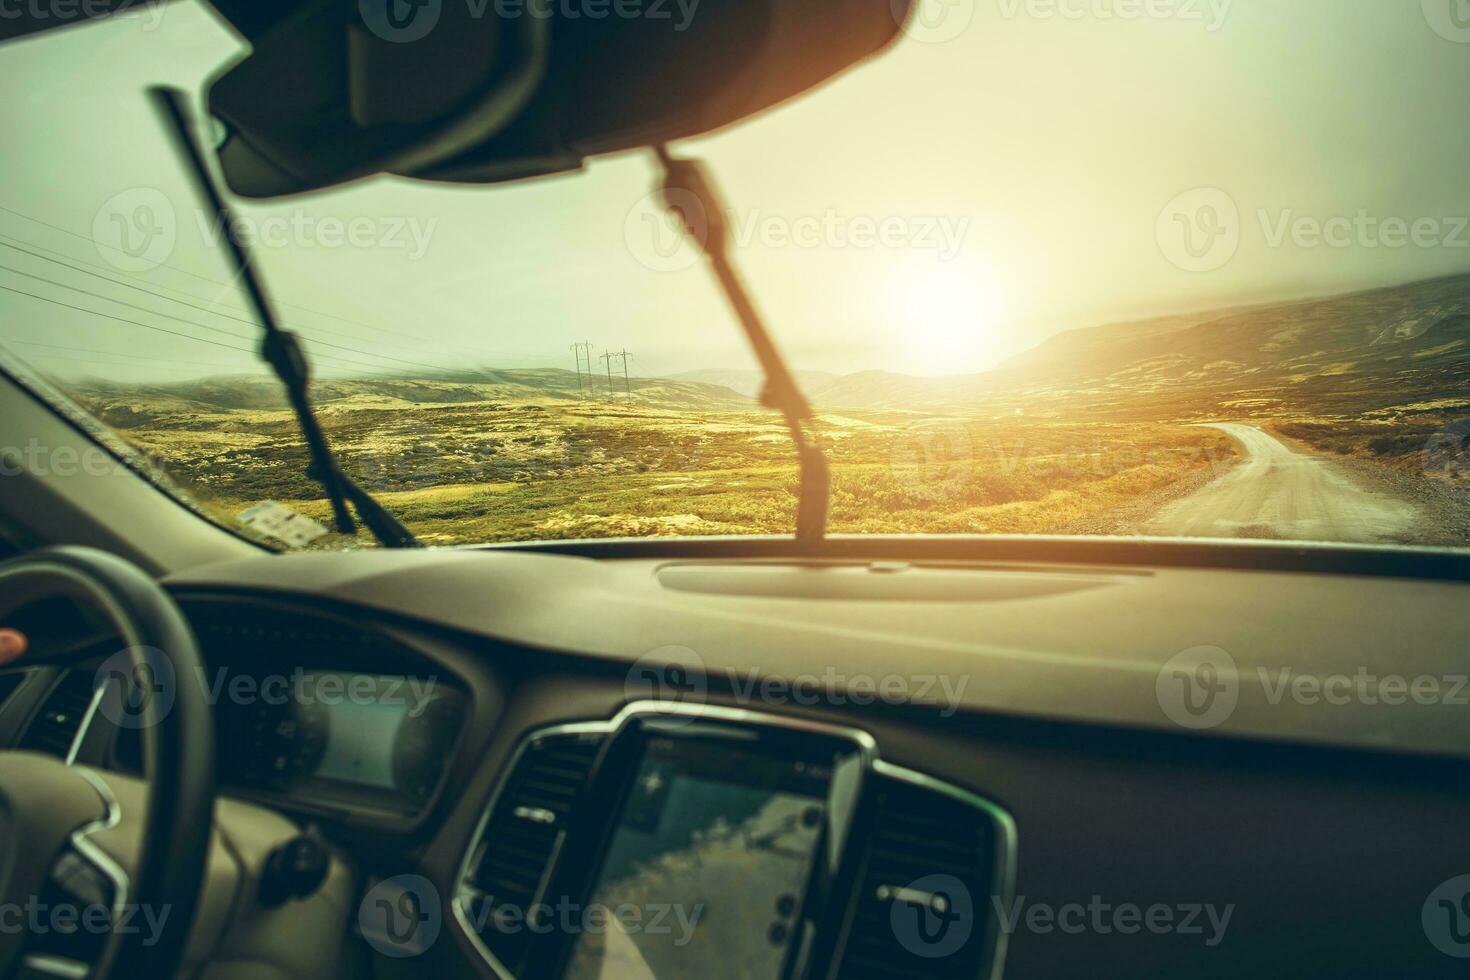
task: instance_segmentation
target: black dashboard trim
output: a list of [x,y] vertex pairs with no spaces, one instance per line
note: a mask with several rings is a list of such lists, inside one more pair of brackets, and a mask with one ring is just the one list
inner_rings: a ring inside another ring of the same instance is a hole
[[451,550],[514,551],[602,559],[692,559],[696,558],[814,560],[1062,563],[1083,566],[1147,566],[1173,568],[1254,570],[1382,577],[1470,581],[1470,549],[1213,539],[999,535],[831,535],[811,544],[782,536],[671,537],[492,543]]

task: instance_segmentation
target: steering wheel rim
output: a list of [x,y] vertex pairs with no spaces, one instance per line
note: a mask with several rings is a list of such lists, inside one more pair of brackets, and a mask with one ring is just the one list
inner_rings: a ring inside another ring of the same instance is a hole
[[[128,872],[127,905],[169,910],[159,931],[148,934],[114,928],[99,960],[92,964],[92,977],[173,977],[183,962],[203,880],[212,829],[215,765],[215,737],[198,647],[190,626],[170,596],[142,570],[122,559],[94,549],[54,546],[0,564],[0,626],[14,613],[42,599],[64,596],[85,602],[108,619],[121,637],[135,676],[166,670],[169,676],[169,698],[146,694],[139,702],[135,725],[141,737],[144,774],[150,785],[138,859]],[[76,667],[81,654],[43,661],[44,652],[32,650],[21,662]],[[99,671],[94,688],[118,687],[109,671]],[[0,793],[5,793],[6,767],[0,763]]]

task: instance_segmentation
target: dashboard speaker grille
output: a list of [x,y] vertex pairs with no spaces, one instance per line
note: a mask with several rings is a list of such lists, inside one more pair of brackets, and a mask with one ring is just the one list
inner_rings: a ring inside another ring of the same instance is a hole
[[68,755],[93,698],[93,673],[83,669],[72,669],[65,672],[47,695],[41,707],[24,732],[19,746],[23,749],[38,751],[64,758]]
[[567,823],[585,787],[603,736],[599,734],[554,734],[541,736],[526,746],[494,804],[473,851],[460,890],[461,909],[471,928],[500,963],[515,974],[524,967],[530,937],[535,934],[524,925],[541,899],[552,862],[562,842]]
[[837,976],[842,980],[974,980],[987,974],[995,952],[993,931],[986,926],[994,920],[992,896],[996,893],[997,827],[990,814],[947,793],[887,777],[879,778],[878,806]]

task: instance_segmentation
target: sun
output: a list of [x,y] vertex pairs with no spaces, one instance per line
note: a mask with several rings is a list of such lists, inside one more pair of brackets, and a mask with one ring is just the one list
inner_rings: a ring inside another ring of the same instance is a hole
[[890,294],[890,312],[895,329],[890,345],[897,360],[916,372],[927,374],[967,373],[987,369],[997,358],[997,342],[1005,311],[1003,298],[992,276],[967,264],[937,262],[909,269],[894,279]]

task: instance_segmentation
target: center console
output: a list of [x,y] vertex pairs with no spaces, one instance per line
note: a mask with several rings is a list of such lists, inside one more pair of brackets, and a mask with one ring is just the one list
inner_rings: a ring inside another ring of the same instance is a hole
[[999,977],[1005,946],[995,910],[1009,901],[1014,874],[1016,832],[1005,811],[978,796],[881,761],[873,739],[861,731],[718,707],[649,702],[631,705],[610,721],[561,726],[534,732],[524,740],[485,814],[464,861],[453,903],[454,916],[496,976],[581,980],[711,978]]

